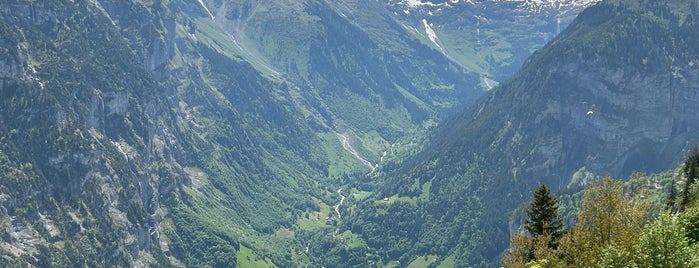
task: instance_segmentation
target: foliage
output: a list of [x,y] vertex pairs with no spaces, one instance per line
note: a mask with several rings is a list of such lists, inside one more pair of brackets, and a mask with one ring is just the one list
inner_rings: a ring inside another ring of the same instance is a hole
[[637,245],[638,267],[658,268],[663,267],[674,267],[678,268],[685,267],[695,267],[699,266],[699,247],[689,247],[689,242],[686,236],[685,228],[679,223],[676,217],[665,213],[660,215],[653,223],[645,227]]
[[679,223],[685,231],[688,239],[689,244],[694,245],[699,245],[699,206],[695,206],[690,208],[679,214],[678,219],[677,219]]
[[695,183],[699,178],[699,147],[694,147],[686,160],[682,169],[682,173],[685,178],[685,182],[680,196],[679,197],[679,211],[684,211],[689,204],[696,202],[697,193],[696,187],[694,187]]
[[519,232],[512,236],[509,249],[502,262],[509,267],[526,267],[531,261],[540,260],[551,260],[555,257],[558,244],[560,238],[563,233],[563,226],[560,218],[558,215],[558,210],[555,198],[545,184],[542,184],[535,190],[532,201],[526,211],[528,217],[523,224],[527,232]]
[[506,254],[503,258],[503,263],[505,266],[514,268],[517,267],[526,267],[526,265],[532,261],[535,257],[533,253],[535,245],[535,239],[530,238],[525,232],[519,231],[512,236],[509,247]]
[[[426,152],[405,163],[406,169],[390,171],[378,183],[386,183],[374,196],[343,213],[343,220],[324,227],[298,224],[303,213],[318,214],[337,202],[336,188],[354,177],[347,175],[362,168],[355,162],[327,167],[348,158],[332,138],[339,127],[366,133],[376,129],[379,139],[393,141],[473,100],[481,93],[476,85],[480,79],[405,32],[410,30],[380,14],[372,19],[388,22],[387,35],[368,32],[331,8],[329,1],[312,1],[289,13],[284,5],[293,1],[258,1],[260,11],[279,12],[252,17],[250,4],[228,9],[222,1],[214,1],[232,22],[208,19],[198,1],[68,1],[17,0],[0,3],[0,152],[0,215],[2,221],[0,266],[214,266],[224,267],[261,262],[237,260],[251,255],[283,267],[306,264],[363,267],[395,260],[405,265],[419,256],[437,256],[432,265],[449,255],[446,262],[469,266],[491,266],[507,243],[507,213],[533,188],[499,160],[530,161],[489,138],[498,136],[498,130],[480,131],[489,120],[467,126],[478,134],[452,146],[437,140],[433,149],[447,151],[446,158],[432,159],[434,152]],[[551,238],[534,240],[537,264],[556,264],[559,253],[547,247]],[[400,48],[384,48],[376,36],[400,43]],[[695,29],[689,17],[683,31],[689,38]],[[490,150],[511,154],[511,159],[502,155],[481,156]],[[448,135],[446,141],[463,135],[459,128]],[[679,45],[694,44],[690,39],[677,39]],[[383,196],[396,196],[391,203],[381,201]],[[294,236],[277,235],[277,230],[286,230]],[[642,20],[647,27],[656,19]],[[686,229],[693,228],[691,216]],[[361,152],[382,150],[362,148]]]
[[648,180],[656,176],[643,177],[636,175],[624,184],[607,177],[591,184],[585,189],[576,225],[562,236],[559,247],[555,249],[548,246],[545,241],[551,236],[545,237],[541,240],[529,237],[523,232],[513,236],[508,254],[503,258],[504,264],[509,267],[580,267],[695,267],[699,264],[699,248],[694,242],[693,236],[697,225],[697,207],[693,206],[677,215],[662,212],[656,217],[653,211],[657,209],[653,204],[662,204],[665,200],[654,197],[665,195],[664,191],[648,191],[633,185],[648,185]]
[[[423,151],[402,162],[402,166],[386,172],[385,182],[376,195],[376,201],[385,196],[415,197],[421,195],[422,186],[431,181],[429,199],[398,211],[387,207],[378,213],[367,205],[361,209],[371,214],[357,216],[357,225],[372,226],[376,231],[366,232],[358,230],[370,244],[374,240],[379,251],[385,248],[375,236],[386,235],[392,249],[401,249],[409,256],[453,254],[456,260],[471,266],[492,266],[507,244],[512,226],[502,223],[510,220],[510,212],[531,196],[536,186],[533,182],[543,178],[546,184],[565,188],[570,177],[585,165],[589,172],[626,176],[634,171],[659,172],[678,163],[677,153],[685,149],[685,143],[678,145],[668,139],[649,139],[648,117],[630,111],[617,97],[625,97],[631,100],[650,96],[644,92],[659,92],[666,89],[632,85],[626,82],[635,77],[656,77],[661,81],[672,78],[665,72],[680,56],[686,64],[696,59],[696,32],[688,35],[688,26],[674,20],[680,16],[677,9],[670,10],[667,2],[626,0],[615,3],[603,2],[582,13],[568,29],[530,58],[513,78],[502,83],[474,105],[458,113],[438,126]],[[610,245],[630,253],[645,222],[657,213],[642,197],[641,191],[612,184],[588,190],[577,225],[560,243],[570,247],[557,257],[572,265],[593,266],[598,263],[597,257]],[[406,227],[389,221],[414,219],[422,233],[399,240],[394,226]],[[565,197],[562,215],[575,215],[578,199]],[[636,128],[642,135],[626,133],[628,129],[613,128],[620,125]],[[571,253],[570,260],[563,253],[583,251],[585,256]],[[636,189],[654,189],[655,185],[641,185]],[[466,172],[476,163],[480,172]],[[453,225],[461,225],[461,230],[450,232]],[[448,211],[443,207],[458,207],[459,211]],[[409,208],[421,211],[417,214],[409,213]],[[626,256],[609,250],[609,255]],[[685,114],[682,120],[692,118],[692,114]],[[452,248],[445,254],[441,247]],[[683,92],[679,86],[671,92]],[[678,134],[678,139],[684,139],[684,134]],[[620,149],[622,143],[629,148]],[[566,222],[577,224],[574,219]],[[639,113],[648,111],[638,108]],[[647,102],[655,103],[652,97]]]
[[646,205],[639,199],[631,198],[623,190],[622,183],[616,181],[609,177],[605,177],[601,180],[588,186],[583,199],[576,226],[571,232],[569,239],[564,239],[561,246],[564,252],[571,253],[571,256],[565,256],[574,266],[594,266],[597,262],[597,257],[601,255],[605,248],[612,246],[625,250],[630,251],[638,237],[646,218]]

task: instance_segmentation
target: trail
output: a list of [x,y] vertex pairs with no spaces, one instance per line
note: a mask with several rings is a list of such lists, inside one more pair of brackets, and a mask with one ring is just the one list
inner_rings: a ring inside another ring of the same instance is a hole
[[340,196],[340,201],[335,207],[334,205],[334,209],[337,215],[337,219],[340,219],[341,217],[341,215],[339,211],[340,207],[344,202],[346,198],[347,197],[341,194],[342,188],[339,188],[337,192]]

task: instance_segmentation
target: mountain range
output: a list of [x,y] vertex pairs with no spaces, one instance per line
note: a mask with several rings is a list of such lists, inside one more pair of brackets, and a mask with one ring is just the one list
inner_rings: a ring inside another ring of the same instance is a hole
[[281,1],[219,0],[66,0],[48,1],[14,0],[0,3],[0,265],[5,266],[185,266],[190,267],[403,266],[424,260],[424,265],[493,266],[509,240],[510,214],[541,180],[561,189],[600,175],[625,176],[635,170],[651,172],[674,168],[696,139],[697,90],[696,5],[690,1],[663,3],[637,0],[591,1],[365,1],[285,0]]
[[626,178],[634,172],[653,173],[675,168],[697,142],[697,71],[696,28],[697,4],[690,1],[663,3],[652,1],[605,1],[584,10],[568,28],[529,58],[515,75],[492,90],[475,104],[443,122],[434,132],[424,149],[392,170],[388,169],[379,196],[389,197],[387,202],[363,202],[348,229],[378,239],[368,242],[402,263],[414,256],[439,256],[434,262],[455,262],[486,267],[498,262],[502,249],[507,246],[510,232],[518,226],[517,217],[510,212],[529,197],[537,184],[545,183],[559,190],[574,189],[602,176]]

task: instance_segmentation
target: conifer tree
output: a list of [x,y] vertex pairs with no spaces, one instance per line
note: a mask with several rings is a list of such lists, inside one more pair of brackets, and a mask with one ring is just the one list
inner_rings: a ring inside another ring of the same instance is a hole
[[557,258],[556,253],[558,242],[562,234],[563,225],[557,211],[557,203],[555,198],[545,184],[541,184],[535,191],[532,201],[526,211],[528,218],[525,222],[524,227],[525,231],[520,230],[512,236],[510,248],[502,260],[504,265],[511,268],[530,267],[531,261],[552,261]]
[[546,185],[542,183],[536,190],[529,208],[526,211],[530,219],[525,220],[525,230],[529,232],[534,237],[546,234],[551,236],[551,240],[548,244],[553,248],[555,248],[562,233],[563,225],[557,211],[557,205],[556,200]]
[[685,210],[687,206],[694,197],[690,190],[692,186],[697,180],[699,176],[699,147],[694,147],[691,151],[683,167],[682,172],[686,179],[683,190],[681,194],[679,209],[680,212]]
[[673,212],[677,212],[677,192],[675,188],[675,183],[673,180],[669,185],[669,189],[668,198],[666,202],[666,209]]

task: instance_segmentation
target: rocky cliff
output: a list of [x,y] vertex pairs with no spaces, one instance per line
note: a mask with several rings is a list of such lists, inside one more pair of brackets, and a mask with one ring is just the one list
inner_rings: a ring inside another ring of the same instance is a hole
[[[162,121],[170,116],[165,104],[157,95],[159,87],[150,79],[146,69],[129,64],[140,60],[125,45],[123,36],[92,5],[63,1],[36,3],[29,1],[16,1],[0,5],[2,52],[2,78],[0,118],[0,196],[0,221],[2,225],[2,261],[3,265],[68,266],[75,265],[86,266],[143,264],[166,259],[160,245],[160,194],[171,192],[177,180],[175,175],[161,181],[153,178],[163,170],[151,164],[157,161],[168,167],[172,161],[151,153],[151,143],[168,140]],[[173,149],[168,144],[163,149]]]
[[462,111],[439,126],[424,150],[394,169],[385,170],[388,175],[379,196],[389,197],[387,202],[365,202],[360,210],[372,212],[352,214],[351,230],[366,234],[365,238],[382,237],[367,243],[402,263],[415,257],[433,254],[471,266],[488,267],[499,265],[499,256],[508,244],[512,211],[524,202],[534,188],[543,182],[557,189],[584,184],[586,180],[608,175],[622,179],[635,171],[651,173],[675,168],[698,141],[699,124],[698,49],[697,21],[699,10],[693,1],[662,2],[641,0],[617,0],[598,3],[585,10],[561,34],[531,56],[516,75],[493,89],[473,106]]
[[[599,175],[628,176],[632,171],[655,172],[674,166],[698,139],[692,134],[697,129],[697,50],[691,46],[697,36],[689,33],[696,27],[693,15],[686,15],[677,7],[654,6],[644,2],[645,8],[653,10],[655,16],[636,16],[637,9],[607,3],[592,7],[559,37],[533,56],[516,77],[508,82],[472,110],[469,121],[476,124],[479,116],[487,114],[500,114],[496,135],[486,144],[491,152],[508,157],[512,176],[519,178],[526,174],[558,181],[563,188],[580,168]],[[692,10],[695,6],[685,2],[684,10]],[[610,5],[617,8],[612,12]]]

